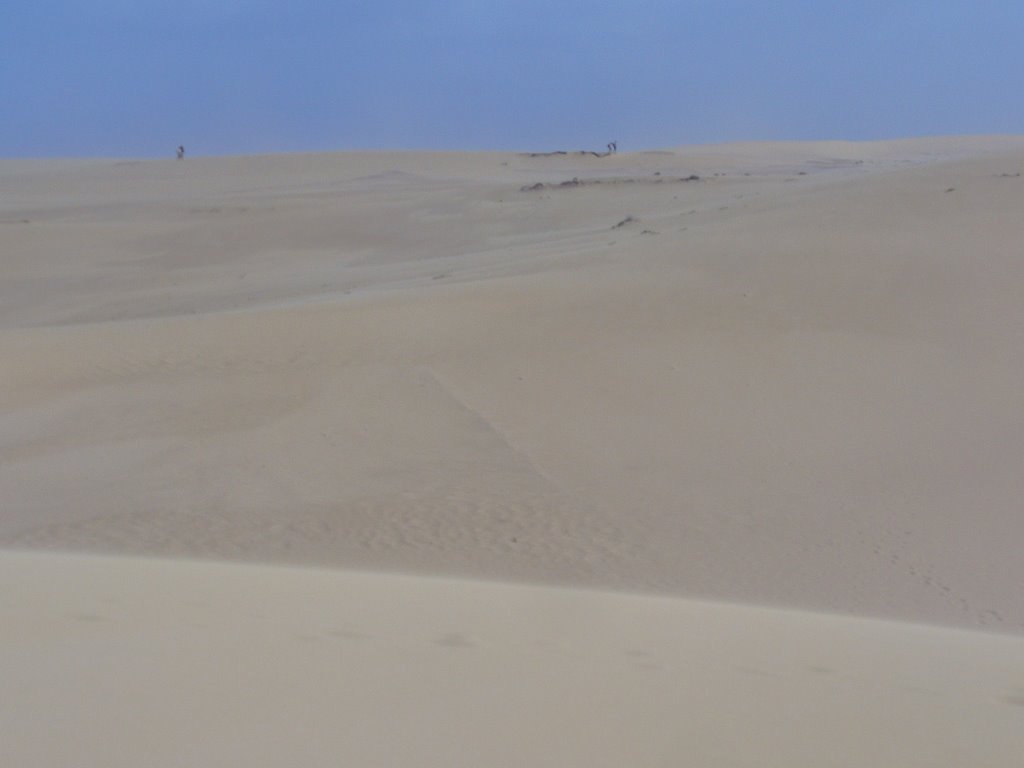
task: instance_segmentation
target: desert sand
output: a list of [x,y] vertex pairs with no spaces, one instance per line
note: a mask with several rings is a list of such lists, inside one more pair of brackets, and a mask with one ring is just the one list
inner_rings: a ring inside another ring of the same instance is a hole
[[19,693],[0,708],[0,737],[17,765],[297,764],[558,765],[1005,765],[1024,751],[1024,561],[1018,552],[1024,529],[1024,301],[1024,137],[966,137],[895,141],[723,145],[620,154],[362,153],[151,160],[0,160],[0,266],[0,684]]
[[653,597],[406,576],[240,565],[10,553],[0,558],[5,625],[0,667],[0,758],[6,766],[140,766],[477,766],[765,766],[770,768],[882,766],[1006,768],[1024,754],[1024,645],[1019,638],[907,624]]

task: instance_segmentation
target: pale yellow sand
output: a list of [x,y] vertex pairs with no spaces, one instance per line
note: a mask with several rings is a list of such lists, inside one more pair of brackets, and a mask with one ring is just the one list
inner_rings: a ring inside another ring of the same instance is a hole
[[259,565],[0,552],[0,766],[384,765],[1010,766],[1024,753],[1024,515],[1024,257],[1024,139],[995,137],[860,143],[729,145],[607,157],[376,153],[155,161],[0,161],[0,547],[251,561]]
[[1024,139],[980,137],[865,144],[741,145],[598,157],[379,153],[150,161],[0,161],[0,498],[0,545],[314,564],[622,588],[1021,632],[1024,622],[1021,500],[1024,496],[1024,258]]
[[0,556],[0,606],[5,622],[0,641],[0,763],[6,766],[113,768],[192,766],[550,766],[727,766],[853,768],[866,766],[1003,768],[1019,764],[1024,747],[1024,638],[658,598],[334,571],[10,553]]

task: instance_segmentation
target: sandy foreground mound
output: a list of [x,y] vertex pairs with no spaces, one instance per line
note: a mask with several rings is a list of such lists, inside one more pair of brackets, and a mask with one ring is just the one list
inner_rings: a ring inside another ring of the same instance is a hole
[[0,161],[0,546],[276,562],[634,590],[1022,632],[1024,615],[1021,500],[1024,496],[1024,258],[1024,139],[986,138],[855,144],[739,145],[598,157],[574,155],[375,153],[151,161]]
[[865,766],[1006,768],[1024,755],[1024,639],[924,626],[639,596],[410,577],[243,565],[8,553],[0,555],[0,606],[4,619],[0,660],[0,762],[12,766],[73,766],[115,768],[190,766],[577,766],[618,768],[627,765],[859,768]]

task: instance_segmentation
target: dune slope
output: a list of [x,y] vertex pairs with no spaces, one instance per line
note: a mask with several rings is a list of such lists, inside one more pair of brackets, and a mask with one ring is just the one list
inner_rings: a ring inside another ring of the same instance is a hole
[[0,161],[0,483],[0,545],[323,565],[628,589],[1020,632],[1024,629],[1024,563],[1019,556],[1024,490],[1023,305],[1024,141],[1010,137],[855,144],[738,145],[613,156],[389,153],[146,161]]
[[1024,754],[1024,639],[973,632],[651,597],[323,570],[40,554],[0,555],[0,683],[0,760],[4,765],[122,767],[196,765],[283,765],[559,766],[688,765],[849,768],[874,765],[1005,767]]

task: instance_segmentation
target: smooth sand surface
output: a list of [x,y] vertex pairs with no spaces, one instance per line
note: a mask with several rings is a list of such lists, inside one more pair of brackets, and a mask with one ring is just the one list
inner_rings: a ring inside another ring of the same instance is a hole
[[[1010,765],[1022,755],[1021,644],[1024,633],[1024,355],[1024,138],[979,136],[870,143],[745,144],[620,154],[354,153],[152,161],[0,160],[0,549],[0,688],[0,734],[11,765],[226,764],[346,764],[735,765]],[[215,561],[202,564],[44,554],[38,550]]]
[[111,768],[190,766],[551,766],[726,766],[856,768],[866,766],[1007,768],[1024,752],[1024,638],[652,597],[322,570],[9,553],[0,557],[0,607],[6,620],[0,666],[0,763],[12,766],[101,766]]
[[0,289],[0,545],[317,564],[640,590],[1021,632],[1024,627],[1024,562],[1019,553],[1024,492],[1024,258],[1024,138],[963,138],[877,143],[729,145],[612,156],[378,153],[145,161],[5,161],[0,164],[0,229],[4,276]]

